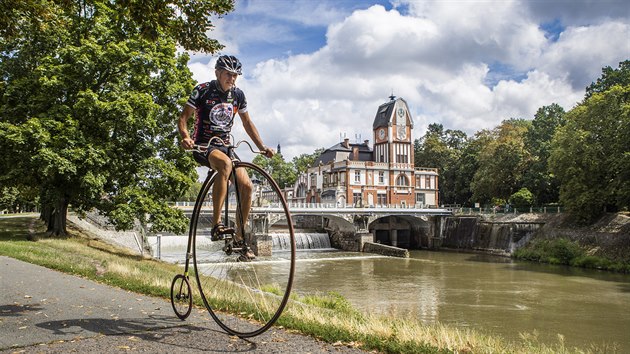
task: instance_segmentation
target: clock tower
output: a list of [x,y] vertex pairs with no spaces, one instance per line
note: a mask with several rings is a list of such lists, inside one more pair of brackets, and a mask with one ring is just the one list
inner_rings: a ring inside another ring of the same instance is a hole
[[413,122],[407,104],[404,99],[391,96],[389,102],[383,104],[379,107],[373,124],[374,140],[374,158],[375,162],[407,164],[413,164],[413,149],[411,137],[411,130],[413,127]]

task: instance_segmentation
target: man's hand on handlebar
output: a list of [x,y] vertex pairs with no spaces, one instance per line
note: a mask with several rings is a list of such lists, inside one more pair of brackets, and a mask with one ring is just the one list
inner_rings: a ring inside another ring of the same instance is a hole
[[268,158],[270,158],[274,156],[275,155],[275,151],[271,148],[264,146],[262,150],[261,148],[261,154]]
[[183,148],[189,150],[194,149],[195,147],[194,141],[190,138],[183,138],[180,143]]

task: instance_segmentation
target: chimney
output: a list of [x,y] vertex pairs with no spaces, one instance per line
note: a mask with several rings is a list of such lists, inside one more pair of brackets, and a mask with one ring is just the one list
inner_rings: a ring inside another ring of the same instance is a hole
[[369,146],[369,139],[365,139],[367,140],[364,140],[364,144],[367,146]]
[[343,146],[346,148],[349,148],[349,138],[345,138],[343,142]]

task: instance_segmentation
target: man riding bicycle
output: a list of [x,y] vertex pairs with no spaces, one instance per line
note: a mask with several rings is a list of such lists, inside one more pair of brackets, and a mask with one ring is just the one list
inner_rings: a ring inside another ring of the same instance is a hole
[[[213,185],[212,195],[213,205],[213,227],[211,237],[213,241],[223,239],[227,233],[234,235],[236,242],[243,242],[245,236],[236,234],[234,229],[222,224],[221,217],[221,210],[226,198],[228,186],[228,180],[232,170],[232,162],[227,149],[220,141],[229,144],[230,134],[236,112],[240,117],[246,132],[261,152],[267,157],[273,157],[274,150],[265,146],[248,112],[246,99],[243,91],[235,86],[236,78],[242,74],[240,61],[234,56],[223,55],[218,58],[215,67],[216,80],[197,85],[192,92],[178,119],[178,128],[181,138],[181,145],[187,149],[192,149],[197,145],[207,145],[213,137],[221,138],[212,140],[206,152],[193,151],[193,156],[197,162],[216,171],[216,181]],[[244,170],[237,170],[236,175],[238,182],[242,208],[242,220],[247,220],[250,211],[253,186],[251,181]],[[193,138],[188,133],[187,122],[195,112],[195,120]],[[245,249],[242,255],[247,259],[256,258],[251,250]]]

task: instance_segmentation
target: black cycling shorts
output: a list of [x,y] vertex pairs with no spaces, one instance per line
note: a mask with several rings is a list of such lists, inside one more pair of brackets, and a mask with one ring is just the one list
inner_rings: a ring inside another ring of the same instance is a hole
[[[204,152],[193,151],[193,156],[196,161],[200,164],[207,167],[211,168],[210,164],[208,160],[208,156],[211,152],[215,150],[219,150],[225,154],[228,155],[228,149],[226,146],[220,145],[209,145],[207,150]],[[236,154],[232,153],[232,158],[238,158]]]

